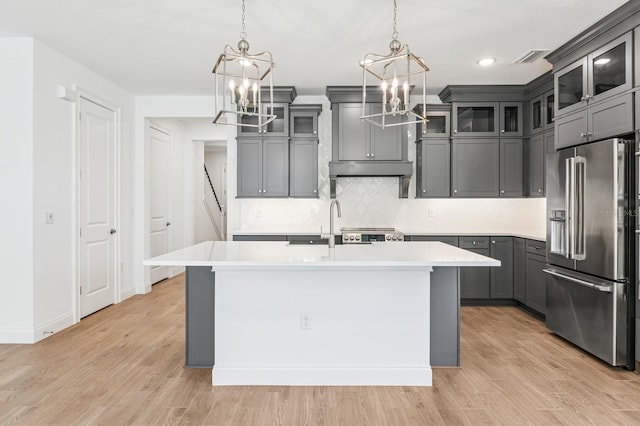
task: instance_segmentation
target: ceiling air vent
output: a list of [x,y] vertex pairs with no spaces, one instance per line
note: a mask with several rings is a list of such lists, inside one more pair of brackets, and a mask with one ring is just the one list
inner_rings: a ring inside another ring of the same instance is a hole
[[534,62],[547,54],[551,50],[543,49],[533,49],[526,52],[512,63],[530,63]]

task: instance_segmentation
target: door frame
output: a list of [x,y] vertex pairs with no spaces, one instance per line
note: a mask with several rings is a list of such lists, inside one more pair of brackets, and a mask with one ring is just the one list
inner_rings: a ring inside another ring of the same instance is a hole
[[[121,231],[120,193],[121,177],[121,163],[120,159],[121,147],[121,108],[113,103],[80,88],[76,88],[77,97],[72,109],[75,140],[73,158],[73,170],[72,183],[75,189],[73,193],[74,216],[72,220],[72,230],[75,236],[72,240],[73,248],[73,283],[72,302],[74,323],[80,322],[81,309],[80,286],[80,237],[79,232],[80,210],[80,183],[79,174],[81,161],[80,156],[80,145],[81,141],[80,128],[80,108],[79,104],[81,100],[91,102],[113,112],[114,118],[114,182],[114,201],[113,210],[114,226],[116,230]],[[113,267],[115,292],[113,304],[121,302],[121,268],[117,265],[121,265],[120,236],[121,232],[117,232],[114,236],[115,244],[114,263]]]

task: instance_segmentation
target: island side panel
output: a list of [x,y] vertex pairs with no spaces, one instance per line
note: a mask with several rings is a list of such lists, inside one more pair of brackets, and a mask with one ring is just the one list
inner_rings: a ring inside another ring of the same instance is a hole
[[431,365],[435,367],[442,366],[460,366],[460,336],[459,332],[460,316],[459,275],[459,267],[434,267],[431,277],[431,345],[430,355],[431,359]]
[[185,336],[185,366],[192,368],[211,368],[214,364],[214,338],[215,274],[210,266],[187,266],[186,271],[186,313]]
[[430,296],[429,283],[431,268],[317,268],[216,270],[216,327],[215,331],[216,361],[213,371],[213,385],[387,385],[430,386],[432,382],[429,358]]

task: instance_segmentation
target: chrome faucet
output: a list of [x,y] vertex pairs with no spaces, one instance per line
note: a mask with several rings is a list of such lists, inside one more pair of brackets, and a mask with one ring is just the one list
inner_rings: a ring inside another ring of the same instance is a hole
[[338,217],[341,217],[341,207],[339,201],[335,198],[330,205],[330,229],[328,239],[328,244],[329,248],[334,248],[335,246],[334,222],[334,218],[333,214],[334,210],[334,204],[336,207]]

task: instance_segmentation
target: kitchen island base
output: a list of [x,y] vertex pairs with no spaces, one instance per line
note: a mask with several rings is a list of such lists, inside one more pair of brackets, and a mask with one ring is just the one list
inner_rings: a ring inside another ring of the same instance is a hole
[[225,269],[216,271],[215,306],[215,361],[213,372],[213,385],[392,385],[431,386],[430,344],[429,285],[431,268],[351,268],[313,268],[283,269],[279,268]]

